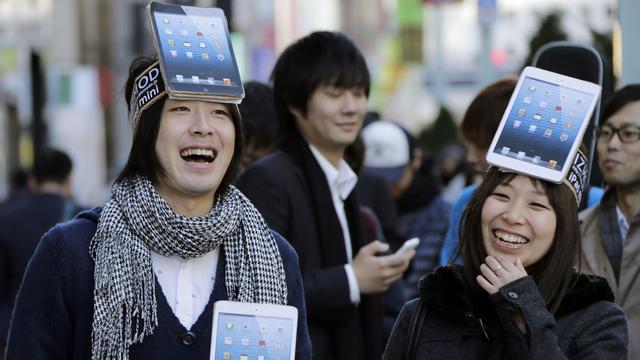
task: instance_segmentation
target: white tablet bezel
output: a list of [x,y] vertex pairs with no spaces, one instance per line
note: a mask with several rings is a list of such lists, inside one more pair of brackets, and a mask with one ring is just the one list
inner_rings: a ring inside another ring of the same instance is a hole
[[[499,126],[486,155],[486,161],[490,164],[505,169],[527,174],[531,176],[559,184],[563,180],[570,168],[574,157],[579,148],[584,134],[587,128],[600,95],[601,89],[599,85],[541,69],[533,67],[526,67],[521,74]],[[560,87],[575,89],[593,95],[587,111],[567,156],[563,163],[563,168],[560,170],[555,170],[536,165],[514,158],[503,155],[495,151],[496,146],[504,128],[507,123],[511,112],[519,93],[521,92],[524,81],[527,77],[557,85]]]
[[[154,44],[162,70],[161,74],[168,94],[171,99],[214,101],[239,104],[244,97],[244,88],[240,74],[237,61],[231,41],[227,20],[222,9],[213,7],[199,7],[178,5],[162,3],[151,1],[147,6],[147,16]],[[187,21],[192,21],[192,16],[196,14],[202,17],[216,18],[223,23],[223,30],[225,39],[220,39],[220,41],[224,41],[233,61],[233,65],[230,69],[233,73],[233,80],[237,80],[238,84],[237,88],[218,85],[209,85],[203,84],[201,90],[197,90],[193,85],[189,90],[175,88],[167,72],[166,57],[164,53],[164,47],[158,42],[162,38],[154,14],[169,14],[182,17]]]
[[298,316],[298,309],[292,306],[286,305],[248,303],[229,301],[216,301],[214,305],[212,326],[210,358],[215,359],[217,331],[220,313],[230,313],[240,315],[263,317],[277,317],[290,319],[292,324],[292,332],[290,348],[290,359],[295,359],[295,354],[297,334]]

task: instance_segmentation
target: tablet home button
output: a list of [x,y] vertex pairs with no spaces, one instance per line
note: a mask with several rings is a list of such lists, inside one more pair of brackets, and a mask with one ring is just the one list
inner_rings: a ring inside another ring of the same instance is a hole
[[186,332],[181,335],[180,339],[183,345],[188,346],[189,346],[193,345],[196,340],[196,335],[192,332],[188,331],[190,332]]

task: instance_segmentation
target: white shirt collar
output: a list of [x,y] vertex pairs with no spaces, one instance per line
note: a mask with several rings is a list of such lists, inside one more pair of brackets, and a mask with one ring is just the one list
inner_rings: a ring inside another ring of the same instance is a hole
[[188,259],[183,259],[177,256],[164,256],[150,249],[152,265],[155,274],[162,291],[172,311],[179,321],[186,329],[190,329],[195,323],[207,305],[214,287],[217,266],[219,259],[219,247],[199,257]]
[[616,211],[618,223],[620,230],[623,243],[626,238],[629,228],[629,223],[626,218],[619,206],[616,203]]
[[337,192],[342,200],[346,199],[354,188],[357,182],[357,176],[347,163],[341,158],[338,169],[326,159],[319,150],[309,143],[309,147],[316,160],[320,166],[326,177],[329,185],[331,189]]

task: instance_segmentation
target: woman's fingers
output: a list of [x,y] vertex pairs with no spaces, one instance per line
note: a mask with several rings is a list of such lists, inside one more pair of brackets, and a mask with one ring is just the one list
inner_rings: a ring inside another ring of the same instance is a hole
[[516,260],[513,260],[501,257],[496,257],[496,260],[506,269],[510,272],[514,272],[518,270],[516,264]]
[[497,273],[499,271],[505,267],[498,261],[498,259],[492,256],[487,256],[485,259],[485,264],[493,271]]
[[496,273],[486,264],[481,264],[480,269],[481,272],[483,277],[492,284],[496,285],[496,284],[500,282],[500,280]]
[[[497,289],[501,288],[503,286],[527,275],[527,274],[519,258],[517,258],[513,261],[500,257],[486,256],[485,263],[480,266],[481,275],[483,279]],[[486,291],[490,291],[483,287]]]
[[481,275],[478,275],[476,278],[477,282],[481,288],[483,288],[487,293],[491,294],[495,294],[498,290],[498,288],[494,286],[486,279]]

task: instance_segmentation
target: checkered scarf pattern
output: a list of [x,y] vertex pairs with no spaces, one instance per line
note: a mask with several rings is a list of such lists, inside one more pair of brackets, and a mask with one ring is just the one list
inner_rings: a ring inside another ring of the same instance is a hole
[[276,242],[260,214],[245,196],[233,186],[229,186],[217,199],[211,211],[205,216],[192,218],[175,214],[148,179],[141,176],[113,185],[111,197],[105,206],[99,220],[97,231],[90,245],[90,253],[95,262],[94,311],[92,333],[92,359],[128,359],[128,347],[134,343],[142,342],[145,336],[151,335],[158,324],[155,280],[150,253],[150,249],[166,256],[179,256],[186,259],[197,257],[224,245],[225,265],[225,283],[229,299],[233,301],[261,303],[287,304],[287,290],[284,268]]

